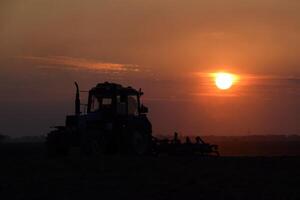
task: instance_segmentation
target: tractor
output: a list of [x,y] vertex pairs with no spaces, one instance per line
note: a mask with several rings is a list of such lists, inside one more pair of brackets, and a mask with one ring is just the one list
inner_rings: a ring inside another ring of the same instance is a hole
[[[137,90],[131,87],[124,87],[119,84],[106,82],[98,84],[88,91],[88,97],[87,104],[81,104],[80,97],[80,91],[77,82],[75,82],[76,89],[75,106],[75,113],[66,117],[65,126],[56,126],[47,136],[46,140],[47,152],[51,156],[67,155],[71,149],[78,148],[83,154],[116,154],[114,153],[137,155],[157,155],[161,153],[174,154],[193,154],[200,153],[201,155],[214,153],[218,156],[217,146],[208,144],[203,141],[198,136],[193,144],[187,136],[186,142],[182,143],[178,138],[178,134],[174,133],[174,139],[170,140],[166,139],[160,140],[152,136],[152,127],[151,123],[147,117],[148,108],[141,103],[141,97],[143,93],[141,89]],[[84,106],[83,113],[81,107]]]
[[[142,104],[140,99],[143,94],[142,90],[136,90],[130,87],[124,87],[118,84],[105,82],[98,84],[88,92],[88,104],[80,104],[80,93],[78,84],[75,82],[76,87],[75,110],[75,114],[67,116],[65,126],[58,126],[48,134],[46,139],[48,153],[52,155],[67,154],[71,147],[80,147],[81,152],[88,154],[95,153],[113,153],[120,152],[140,155],[150,153],[152,141],[152,126],[146,115],[149,109]],[[81,106],[86,106],[86,112],[81,114]]]

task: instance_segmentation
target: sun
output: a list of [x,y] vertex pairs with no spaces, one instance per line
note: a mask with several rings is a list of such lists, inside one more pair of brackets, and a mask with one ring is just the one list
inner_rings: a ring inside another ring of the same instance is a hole
[[233,85],[235,80],[235,76],[234,75],[229,73],[220,72],[215,74],[215,83],[217,88],[221,90],[226,90],[230,89]]

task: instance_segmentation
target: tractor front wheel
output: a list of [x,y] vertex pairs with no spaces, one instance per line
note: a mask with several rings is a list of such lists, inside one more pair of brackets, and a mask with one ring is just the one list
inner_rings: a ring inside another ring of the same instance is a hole
[[47,136],[46,140],[46,144],[47,152],[48,156],[52,157],[63,156],[67,155],[69,151],[69,144],[67,139],[67,135],[66,131],[62,130],[53,130],[55,131],[51,131]]

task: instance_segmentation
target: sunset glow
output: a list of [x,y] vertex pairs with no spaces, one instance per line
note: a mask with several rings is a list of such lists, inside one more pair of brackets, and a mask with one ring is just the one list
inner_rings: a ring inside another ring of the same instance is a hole
[[[74,112],[74,81],[78,82],[82,91],[88,91],[98,83],[110,82],[141,89],[145,94],[141,103],[148,107],[154,134],[172,134],[177,131],[185,135],[226,135],[269,134],[300,134],[300,55],[300,1],[258,0],[247,1],[229,0],[212,1],[208,0],[171,0],[167,1],[151,0],[119,0],[115,1],[99,0],[76,1],[72,0],[55,1],[51,0],[36,1],[5,0],[0,3],[1,22],[0,29],[0,78],[1,102],[0,133],[12,136],[35,135],[46,133],[49,127],[61,123],[66,113],[70,114]],[[82,92],[82,104],[86,104],[87,94]]]
[[218,89],[222,90],[226,90],[230,89],[233,85],[235,81],[235,76],[233,74],[221,72],[222,73],[216,73],[215,76],[215,83]]

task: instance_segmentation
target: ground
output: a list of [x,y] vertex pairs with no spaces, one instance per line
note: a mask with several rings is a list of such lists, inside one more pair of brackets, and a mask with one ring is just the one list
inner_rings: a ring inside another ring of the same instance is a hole
[[1,162],[0,167],[0,192],[3,199],[112,199],[244,199],[300,199],[299,185],[300,181],[300,157],[222,157],[218,158],[194,157],[169,157],[165,156],[157,157],[104,156],[84,157],[74,154],[68,157],[56,159],[44,156],[43,144],[11,144],[0,147]]

